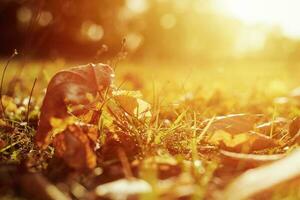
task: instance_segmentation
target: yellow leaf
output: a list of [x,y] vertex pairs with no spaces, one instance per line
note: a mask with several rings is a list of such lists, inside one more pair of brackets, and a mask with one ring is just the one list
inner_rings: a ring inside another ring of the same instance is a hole
[[89,102],[93,102],[95,99],[93,95],[93,94],[87,92],[86,94],[86,98],[87,98]]
[[0,119],[0,126],[6,126],[6,122],[2,119]]
[[75,121],[74,117],[68,117],[64,119],[62,119],[53,117],[50,119],[50,123],[52,127],[52,136],[54,136],[59,133],[63,132],[68,126],[69,125],[70,125],[75,123]]
[[243,143],[247,141],[249,138],[247,134],[243,133],[242,134],[234,135],[231,141],[229,141],[231,142],[226,144],[225,142],[225,144],[229,147],[233,147]]
[[238,135],[233,135],[229,133],[222,130],[218,130],[210,137],[209,142],[213,144],[218,145],[222,142],[228,147],[234,147],[238,145],[243,143],[249,139],[249,137],[246,133],[236,134]]
[[121,90],[117,90],[112,92],[113,96],[129,96],[135,98],[142,98],[142,95],[140,91],[133,91]]
[[18,108],[17,107],[17,106],[14,102],[13,98],[9,97],[4,95],[3,97],[2,95],[2,103],[5,109],[5,111],[12,112],[16,112]]
[[101,115],[101,120],[102,126],[107,128],[110,129],[112,127],[113,123],[113,118],[108,112],[106,109],[103,109]]
[[88,112],[82,115],[78,116],[78,117],[81,121],[86,123],[90,122],[93,116],[94,112],[93,110],[89,110]]
[[151,105],[147,102],[140,99],[137,99],[137,106],[134,111],[134,114],[139,118],[147,117],[151,117],[152,116],[150,111],[151,107]]
[[115,92],[114,94],[115,96],[114,97],[115,99],[122,108],[129,114],[138,118],[152,117],[151,116],[151,111],[150,113],[151,107],[151,105],[147,102],[139,98],[140,97],[140,93],[139,92],[125,91],[121,91],[119,92]]

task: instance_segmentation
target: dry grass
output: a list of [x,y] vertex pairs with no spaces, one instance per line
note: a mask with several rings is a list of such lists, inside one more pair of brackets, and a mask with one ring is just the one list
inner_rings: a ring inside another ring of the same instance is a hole
[[[290,119],[300,115],[300,108],[298,100],[290,98],[288,102],[279,102],[277,97],[288,97],[291,90],[300,84],[298,75],[299,69],[287,66],[283,63],[222,63],[206,66],[176,66],[176,64],[144,64],[120,63],[116,73],[116,85],[122,85],[123,89],[141,90],[146,100],[152,104],[154,120],[143,124],[135,123],[129,124],[136,132],[133,141],[139,145],[139,154],[131,156],[127,156],[121,153],[119,157],[101,162],[98,168],[92,172],[84,173],[74,172],[54,157],[52,146],[43,152],[36,148],[33,141],[38,119],[39,109],[43,96],[43,90],[46,86],[49,79],[57,70],[70,65],[58,60],[54,62],[36,62],[28,63],[19,77],[20,81],[16,83],[16,89],[13,96],[5,99],[4,105],[9,107],[6,118],[6,122],[1,121],[0,143],[0,176],[1,180],[0,195],[5,199],[29,198],[24,187],[23,172],[42,172],[47,179],[56,184],[58,188],[75,199],[93,199],[96,186],[125,177],[138,177],[146,181],[152,187],[152,192],[140,195],[140,199],[210,199],[215,197],[225,186],[229,181],[243,172],[246,168],[222,162],[218,147],[205,143],[201,138],[206,134],[202,122],[215,116],[239,113],[264,114],[263,122],[273,121],[276,117],[282,117]],[[300,198],[297,188],[299,179],[291,183],[283,184],[257,198],[292,199]],[[8,88],[9,82],[18,70],[19,62],[14,60],[9,67],[7,76],[5,77],[4,88]],[[254,152],[257,153],[269,154],[286,152],[286,148],[281,147]],[[34,89],[29,113],[27,112],[29,96],[35,77],[38,80]],[[286,127],[279,131],[272,128],[276,137],[283,136],[287,131]],[[83,194],[79,195],[73,190],[76,184],[85,188]],[[124,146],[133,144],[131,140],[124,139]],[[116,143],[108,143],[106,147],[110,150]],[[298,144],[294,144],[289,148],[295,148]],[[28,124],[26,119],[27,113],[29,117]],[[11,91],[4,90],[3,94]]]

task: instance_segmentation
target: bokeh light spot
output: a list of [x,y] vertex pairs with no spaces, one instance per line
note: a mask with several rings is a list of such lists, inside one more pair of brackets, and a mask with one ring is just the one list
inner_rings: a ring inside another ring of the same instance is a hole
[[17,18],[19,22],[24,23],[29,23],[32,17],[32,13],[31,9],[30,9],[26,7],[21,7],[21,8],[17,10]]
[[141,34],[137,33],[128,33],[130,34],[126,35],[126,44],[129,49],[129,50],[133,51],[135,50],[142,44],[143,40],[143,36]]
[[147,0],[127,0],[126,2],[126,6],[132,11],[137,13],[141,13],[145,12],[148,8],[149,7],[148,2]]
[[163,28],[168,29],[169,29],[173,28],[176,24],[176,17],[172,14],[166,14],[162,16],[160,20],[160,24]]
[[83,23],[81,29],[81,33],[88,39],[92,41],[99,41],[103,38],[104,34],[104,30],[101,25],[96,24],[89,21],[87,21]]
[[50,24],[52,22],[53,18],[52,14],[50,12],[46,11],[42,11],[40,14],[39,21],[38,19],[38,24],[41,26],[46,26]]

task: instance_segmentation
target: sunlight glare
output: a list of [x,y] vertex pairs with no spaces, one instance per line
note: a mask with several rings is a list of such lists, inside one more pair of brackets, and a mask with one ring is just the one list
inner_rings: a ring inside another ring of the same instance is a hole
[[146,0],[127,0],[126,2],[126,6],[133,12],[137,13],[141,13],[145,12],[148,8],[149,4],[148,6],[148,1]]
[[284,34],[290,37],[300,38],[300,21],[298,20],[300,17],[299,6],[300,8],[300,0],[237,0],[216,0],[216,6],[226,14],[238,19],[245,23],[250,25],[259,24],[270,26],[278,26],[282,29]]
[[266,38],[266,32],[258,28],[254,29],[245,29],[240,31],[239,36],[236,41],[235,47],[235,51],[237,55],[249,52],[249,51],[253,51],[254,52],[259,50],[263,48],[265,44]]

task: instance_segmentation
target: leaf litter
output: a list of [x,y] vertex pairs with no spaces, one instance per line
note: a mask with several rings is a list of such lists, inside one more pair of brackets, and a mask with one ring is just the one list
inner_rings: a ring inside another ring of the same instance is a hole
[[[266,190],[272,191],[278,185],[299,177],[299,151],[297,147],[300,140],[300,121],[298,116],[291,120],[286,117],[269,118],[266,113],[253,114],[247,113],[219,115],[212,118],[200,116],[200,113],[192,112],[179,106],[160,111],[159,116],[153,110],[151,104],[144,100],[140,92],[121,90],[113,85],[114,71],[107,64],[89,64],[57,72],[49,82],[46,94],[38,114],[39,105],[35,105],[38,101],[30,102],[30,112],[26,113],[26,109],[17,98],[1,95],[5,119],[1,119],[0,151],[1,155],[0,173],[1,193],[7,189],[17,195],[28,198],[45,199],[97,199],[101,198],[116,199],[146,198],[157,199],[244,199],[257,197]],[[221,103],[223,96],[220,94],[207,100],[206,105],[210,106]],[[28,184],[40,188],[37,193]],[[22,194],[18,194],[13,188],[21,188]],[[29,118],[28,123],[22,122],[28,113]],[[295,90],[290,97],[297,98]],[[188,101],[194,101],[192,96]]]

